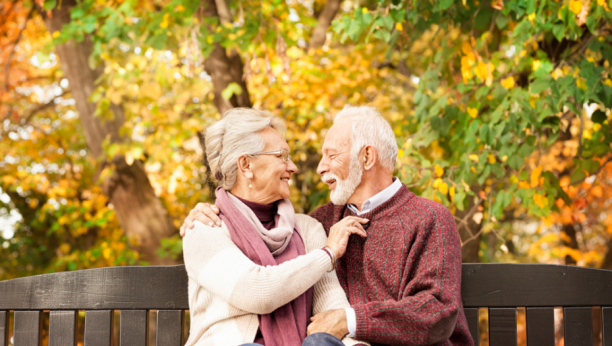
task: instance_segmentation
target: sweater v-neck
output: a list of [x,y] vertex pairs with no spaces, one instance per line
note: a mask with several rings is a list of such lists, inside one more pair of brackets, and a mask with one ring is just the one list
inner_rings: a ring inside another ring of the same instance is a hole
[[276,225],[275,216],[277,215],[278,209],[276,203],[267,204],[263,204],[246,200],[237,196],[234,196],[237,198],[253,211],[256,216],[263,226],[268,230],[273,229]]
[[384,217],[398,208],[410,202],[410,200],[416,195],[408,189],[403,183],[401,188],[389,199],[369,212],[359,215],[355,214],[347,205],[335,206],[334,214],[334,219],[338,221],[347,216],[356,216],[362,218],[368,219],[370,222],[364,226],[365,232],[371,223]]

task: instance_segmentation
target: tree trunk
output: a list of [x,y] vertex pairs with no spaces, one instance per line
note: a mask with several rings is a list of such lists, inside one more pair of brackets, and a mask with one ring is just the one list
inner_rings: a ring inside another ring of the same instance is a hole
[[[215,47],[209,56],[205,59],[204,66],[206,73],[210,75],[213,84],[214,104],[222,116],[226,111],[235,107],[252,107],[246,83],[243,76],[243,64],[240,56],[236,51],[232,51],[228,57],[227,50],[218,43],[215,43]],[[224,0],[204,0],[203,7],[203,16],[208,17],[217,17],[220,23],[231,23],[229,8]],[[234,94],[231,98],[227,99],[223,98],[221,93],[232,83],[236,83],[243,89],[239,95]]]
[[[175,234],[176,230],[163,204],[156,196],[144,169],[142,162],[136,161],[131,165],[127,164],[123,156],[117,156],[111,162],[116,165],[113,175],[102,182],[105,193],[114,207],[118,220],[128,237],[135,238],[140,242],[137,248],[143,258],[153,264],[171,264],[177,262],[170,258],[161,259],[157,254],[161,239]],[[95,81],[102,75],[104,67],[100,66],[93,70],[89,67],[88,61],[93,47],[92,42],[87,38],[81,42],[71,41],[55,47],[63,71],[69,82],[89,148],[94,157],[99,158],[103,155],[102,143],[108,136],[112,144],[123,141],[118,131],[126,120],[121,106],[111,105],[110,109],[114,116],[111,120],[103,120],[94,116],[96,105],[87,100],[96,87]],[[51,33],[61,30],[62,26],[70,21],[70,9],[77,4],[74,0],[63,0],[61,5],[52,11],[52,16],[48,16],[42,11],[47,28]]]
[[[576,234],[576,230],[573,224],[569,224],[563,226],[562,232],[566,234],[569,239],[567,240],[563,240],[564,245],[570,248],[574,249],[578,249],[578,246]],[[565,257],[565,261],[566,265],[576,265],[576,260],[572,257],[570,255],[566,255]]]

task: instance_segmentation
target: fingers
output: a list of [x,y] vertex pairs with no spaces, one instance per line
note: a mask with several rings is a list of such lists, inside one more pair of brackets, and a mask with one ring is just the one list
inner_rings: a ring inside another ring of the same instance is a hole
[[218,214],[218,208],[216,212],[215,211],[212,207],[208,209],[204,212],[204,213],[206,217],[210,220],[209,223],[213,223],[218,226],[221,226],[221,220],[217,214]]
[[367,237],[367,233],[360,227],[348,227],[347,229],[348,233],[347,236],[349,236],[352,234],[357,234],[362,237],[364,238]]
[[185,236],[185,225],[183,224],[180,228],[180,236],[183,237]]
[[345,217],[342,221],[347,220],[354,221],[363,224],[365,224],[369,222],[369,219],[367,219],[355,216],[347,216],[349,217]]

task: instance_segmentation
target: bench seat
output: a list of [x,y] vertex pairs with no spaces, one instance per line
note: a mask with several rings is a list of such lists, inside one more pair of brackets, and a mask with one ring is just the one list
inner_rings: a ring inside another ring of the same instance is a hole
[[[49,311],[49,346],[76,345],[77,323],[77,312],[85,309],[84,346],[107,346],[111,344],[113,324],[113,311],[120,311],[120,345],[138,346],[147,344],[148,310],[157,310],[156,346],[179,346],[183,344],[184,314],[188,309],[187,276],[184,265],[174,266],[151,266],[111,267],[47,274],[8,280],[0,282],[0,346],[8,346],[9,324],[9,312],[14,310],[13,333],[15,346],[37,346],[41,344],[43,311]],[[491,346],[517,345],[517,307],[525,308],[527,344],[535,346],[554,346],[554,307],[563,307],[565,346],[593,346],[593,306],[601,307],[603,346],[612,346],[612,271],[560,265],[530,264],[464,264],[462,270],[462,298],[470,330],[478,346],[479,338],[479,308],[488,308],[488,338]]]

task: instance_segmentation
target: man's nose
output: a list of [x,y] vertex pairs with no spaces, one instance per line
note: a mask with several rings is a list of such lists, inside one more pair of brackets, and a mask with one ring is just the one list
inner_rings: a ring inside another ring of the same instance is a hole
[[322,175],[328,172],[329,170],[329,168],[324,158],[322,158],[317,168],[317,174]]

